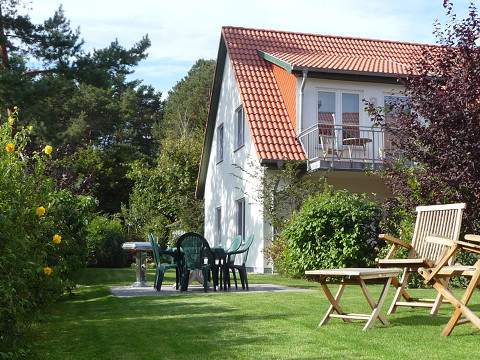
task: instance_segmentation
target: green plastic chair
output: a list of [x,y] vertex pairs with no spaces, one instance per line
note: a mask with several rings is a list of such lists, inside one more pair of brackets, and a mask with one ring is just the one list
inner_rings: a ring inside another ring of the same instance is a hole
[[170,254],[163,252],[163,255],[168,255],[172,257],[172,263],[161,263],[161,258],[162,252],[158,245],[158,238],[153,234],[151,233],[147,236],[152,246],[153,255],[156,267],[155,279],[154,283],[154,287],[157,291],[161,291],[162,282],[163,284],[164,275],[167,270],[175,268],[176,270],[176,288],[178,291],[179,283],[179,276],[178,267],[174,257]]
[[[180,291],[187,291],[190,271],[195,270],[201,270],[204,278],[204,292],[208,291],[208,280],[210,276],[210,271],[214,272],[215,270],[213,254],[207,241],[201,234],[190,232],[179,237],[177,241],[177,251],[179,260],[180,278]],[[217,284],[215,280],[219,276],[217,274],[213,274],[215,291]]]
[[[219,282],[224,285],[223,286],[225,289],[227,285],[228,272],[228,268],[225,265],[235,259],[235,255],[230,255],[233,253],[237,251],[240,247],[242,242],[242,238],[241,235],[236,235],[233,239],[228,250],[226,250],[225,254],[225,258],[224,262],[220,263],[218,266],[217,274],[219,271],[222,277]],[[236,276],[234,273],[234,278],[236,281]]]
[[[228,286],[230,289],[230,277],[229,273],[231,269],[233,275],[235,284],[235,288],[238,289],[237,281],[236,277],[235,270],[238,270],[240,277],[242,288],[243,289],[249,290],[248,279],[247,277],[246,264],[248,257],[249,250],[254,240],[254,235],[250,235],[242,245],[234,252],[230,252],[225,265],[226,269],[225,273],[228,280]],[[241,265],[236,265],[235,262],[237,255],[242,255]]]

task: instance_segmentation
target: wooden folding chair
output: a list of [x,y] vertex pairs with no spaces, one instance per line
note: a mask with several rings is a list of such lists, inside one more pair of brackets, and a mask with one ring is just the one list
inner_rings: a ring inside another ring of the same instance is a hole
[[[425,283],[430,283],[437,291],[443,297],[454,306],[454,311],[448,323],[442,332],[442,336],[449,336],[456,326],[467,323],[471,323],[475,326],[480,329],[480,318],[468,308],[468,304],[473,294],[474,289],[478,286],[480,279],[480,259],[473,266],[447,265],[455,255],[457,251],[461,250],[480,254],[480,236],[476,235],[465,235],[465,241],[452,242],[450,239],[435,237],[427,237],[427,241],[431,243],[442,244],[449,247],[434,268],[420,268],[418,271],[425,280]],[[459,299],[447,288],[447,280],[454,276],[462,276],[471,279],[461,299]],[[462,315],[465,318],[461,319]]]
[[[417,216],[411,245],[388,234],[381,234],[379,237],[392,244],[386,257],[377,261],[379,267],[383,268],[392,267],[399,267],[403,269],[402,275],[400,281],[396,279],[391,283],[397,289],[390,307],[387,314],[394,313],[398,306],[417,307],[430,308],[432,316],[436,314],[442,302],[442,295],[440,294],[434,299],[422,299],[411,296],[406,289],[410,275],[415,272],[420,268],[424,268],[433,267],[443,255],[448,245],[443,244],[425,242],[426,237],[430,235],[434,235],[450,239],[455,242],[459,240],[463,212],[466,206],[463,202],[456,204],[436,205],[428,206],[420,206],[416,208]],[[399,259],[394,258],[400,246],[408,250],[408,257]],[[454,256],[449,258],[450,264],[454,262]]]

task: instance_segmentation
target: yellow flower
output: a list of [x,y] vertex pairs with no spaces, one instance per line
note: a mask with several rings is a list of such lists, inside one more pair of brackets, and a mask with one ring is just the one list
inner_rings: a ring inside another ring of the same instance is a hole
[[5,147],[5,150],[9,153],[13,153],[15,149],[15,144],[11,143],[7,143]]
[[36,215],[39,217],[41,217],[45,214],[46,210],[43,206],[39,206],[41,207],[37,207],[36,211]]
[[43,150],[44,153],[48,155],[50,155],[53,151],[53,147],[49,145],[46,145]]
[[9,116],[8,119],[8,123],[10,126],[14,126],[13,125],[15,121],[15,118],[13,116]]
[[60,244],[62,239],[61,235],[57,234],[55,234],[52,239],[52,242],[55,244]]
[[49,276],[53,273],[53,269],[51,267],[47,266],[46,265],[43,269],[43,273],[48,276]]

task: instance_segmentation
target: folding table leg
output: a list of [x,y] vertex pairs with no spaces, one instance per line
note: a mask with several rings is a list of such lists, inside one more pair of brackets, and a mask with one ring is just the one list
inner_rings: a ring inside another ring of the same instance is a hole
[[[389,277],[384,286],[380,295],[378,302],[375,307],[374,307],[370,317],[363,329],[365,331],[371,328],[373,325],[376,319],[379,318],[380,312],[386,298],[390,284],[391,284],[391,278]],[[385,318],[386,323],[388,324],[388,322]]]
[[[340,299],[343,294],[346,284],[341,283],[334,298],[328,286],[324,283],[321,283],[321,286],[327,298],[331,305],[329,307],[325,315],[318,325],[319,327],[325,325],[330,319],[330,315],[335,311],[340,314],[345,314],[345,313],[339,304]],[[351,320],[347,319],[341,319],[345,322],[351,322]]]
[[[369,292],[367,288],[366,284],[363,279],[360,279],[360,286],[365,297],[373,312],[378,305],[377,304]],[[390,324],[389,323],[387,319],[379,312],[378,315],[379,320],[386,326]]]

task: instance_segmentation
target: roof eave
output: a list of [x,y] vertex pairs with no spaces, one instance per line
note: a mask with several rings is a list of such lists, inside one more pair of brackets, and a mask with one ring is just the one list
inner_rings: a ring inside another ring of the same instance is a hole
[[197,180],[195,195],[197,199],[203,199],[205,191],[205,185],[213,138],[220,94],[227,51],[223,33],[223,28],[220,39],[218,52],[214,75],[214,77],[210,99],[209,109],[205,132],[203,148],[202,152]]
[[289,72],[300,73],[306,71],[309,73],[326,73],[347,75],[366,76],[384,78],[406,78],[411,75],[395,73],[373,72],[360,71],[350,70],[345,70],[326,68],[310,67],[306,67],[294,65],[290,65],[292,70]]

